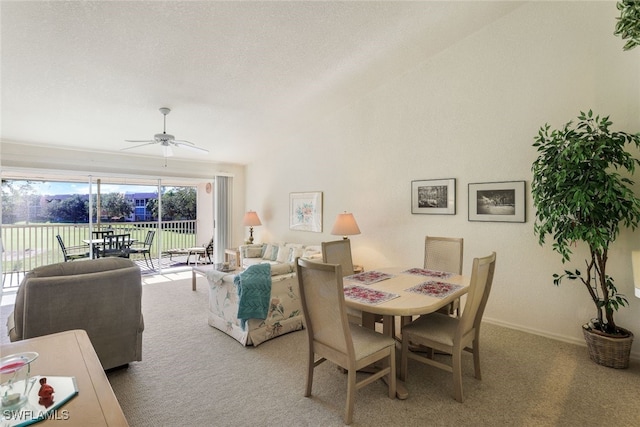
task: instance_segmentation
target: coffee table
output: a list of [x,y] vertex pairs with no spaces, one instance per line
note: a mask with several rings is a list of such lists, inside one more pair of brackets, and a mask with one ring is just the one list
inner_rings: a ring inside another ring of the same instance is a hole
[[[39,353],[39,357],[31,363],[31,374],[47,376],[72,376],[76,378],[78,394],[57,410],[58,417],[51,417],[36,424],[38,426],[58,425],[66,427],[75,426],[91,426],[95,427],[104,426],[117,427],[129,425],[101,365],[87,334],[84,330],[73,330],[14,342],[2,346],[2,355],[34,351]],[[65,410],[66,420],[62,415]]]

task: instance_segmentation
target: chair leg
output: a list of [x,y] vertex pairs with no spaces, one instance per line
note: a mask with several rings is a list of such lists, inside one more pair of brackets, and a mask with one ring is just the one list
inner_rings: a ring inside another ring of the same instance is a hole
[[356,388],[356,375],[357,373],[354,368],[348,371],[347,388],[347,397],[345,413],[345,424],[350,425],[352,422],[353,418],[354,404]]
[[480,365],[479,348],[479,344],[478,340],[475,340],[472,345],[473,345],[472,352],[473,353],[474,365],[475,375],[476,379],[480,380],[482,379]]
[[462,386],[462,371],[461,366],[462,352],[462,348],[454,347],[452,357],[452,368],[454,384],[454,396],[457,401],[461,403],[464,401]]
[[314,371],[315,363],[314,359],[315,357],[314,353],[310,351],[309,353],[308,362],[308,368],[307,375],[305,392],[304,396],[307,397],[311,396],[312,385],[313,379],[313,375]]

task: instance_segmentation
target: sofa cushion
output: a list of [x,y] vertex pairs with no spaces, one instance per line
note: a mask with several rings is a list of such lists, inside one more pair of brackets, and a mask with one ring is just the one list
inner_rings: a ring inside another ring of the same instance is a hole
[[272,264],[271,267],[271,276],[286,274],[294,272],[295,267],[293,263],[286,262],[288,263],[282,263]]

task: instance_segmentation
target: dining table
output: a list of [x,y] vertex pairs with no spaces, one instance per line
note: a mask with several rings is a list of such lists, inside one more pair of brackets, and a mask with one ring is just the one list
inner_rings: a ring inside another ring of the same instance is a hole
[[[98,258],[100,254],[100,248],[104,246],[105,242],[105,238],[93,238],[89,239],[85,239],[81,240],[90,247],[91,247],[94,254],[94,257]],[[125,240],[129,246],[137,241],[137,239],[130,238]]]
[[[375,318],[382,316],[383,322],[382,333],[388,336],[396,338],[395,322],[396,316],[405,319],[435,312],[467,293],[469,289],[470,278],[463,275],[415,267],[390,267],[370,270],[344,277],[345,306],[362,312],[362,322],[363,326],[375,329]],[[408,398],[408,391],[402,382],[398,381],[397,386],[397,398],[402,399]]]

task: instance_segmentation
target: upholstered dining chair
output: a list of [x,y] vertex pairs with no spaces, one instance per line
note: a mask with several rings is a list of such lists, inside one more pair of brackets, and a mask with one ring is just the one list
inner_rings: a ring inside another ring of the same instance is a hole
[[[406,380],[409,358],[453,373],[454,387],[454,396],[457,401],[463,402],[462,377],[461,361],[464,350],[473,353],[475,375],[476,379],[481,379],[479,348],[479,338],[481,321],[491,288],[495,268],[496,252],[488,256],[474,259],[466,302],[461,317],[453,317],[439,312],[423,315],[411,323],[402,327],[402,345],[400,367],[400,380]],[[427,347],[452,356],[450,365],[441,362],[434,359],[433,352],[429,352],[424,355],[410,348],[409,344]]]
[[90,254],[87,250],[89,248],[86,246],[75,246],[69,247],[65,246],[64,242],[61,236],[57,235],[56,237],[63,254],[64,261],[66,262],[80,259],[84,259],[89,258]]
[[[343,277],[354,274],[354,270],[350,242],[349,238],[335,241],[323,242],[321,244],[323,262],[331,264],[339,264],[342,268]],[[347,315],[350,322],[358,324],[362,324],[362,313],[358,310],[347,307]]]
[[354,271],[350,242],[349,238],[340,240],[321,243],[323,262],[331,264],[339,264],[342,268],[342,272],[344,276],[352,275]]
[[[461,275],[463,264],[463,238],[425,236],[424,264],[424,268],[427,269],[447,272]],[[460,305],[460,299],[456,299],[450,304],[442,309],[441,312],[451,314],[459,315]]]
[[144,242],[139,243],[135,242],[130,245],[129,250],[130,254],[142,254],[146,264],[148,268],[151,262],[151,268],[155,268],[152,261],[151,257],[151,253],[152,245],[155,234],[155,230],[148,230]]
[[[296,267],[306,331],[308,336],[308,364],[305,397],[311,396],[314,368],[327,360],[334,363],[347,371],[347,395],[344,422],[349,425],[353,419],[355,392],[362,387],[369,384],[382,377],[386,377],[389,397],[395,398],[396,391],[395,340],[391,338],[349,322],[346,315],[342,274],[342,267],[337,264],[319,263],[297,258]],[[384,367],[375,373],[357,382],[357,371],[378,361],[386,362]]]

